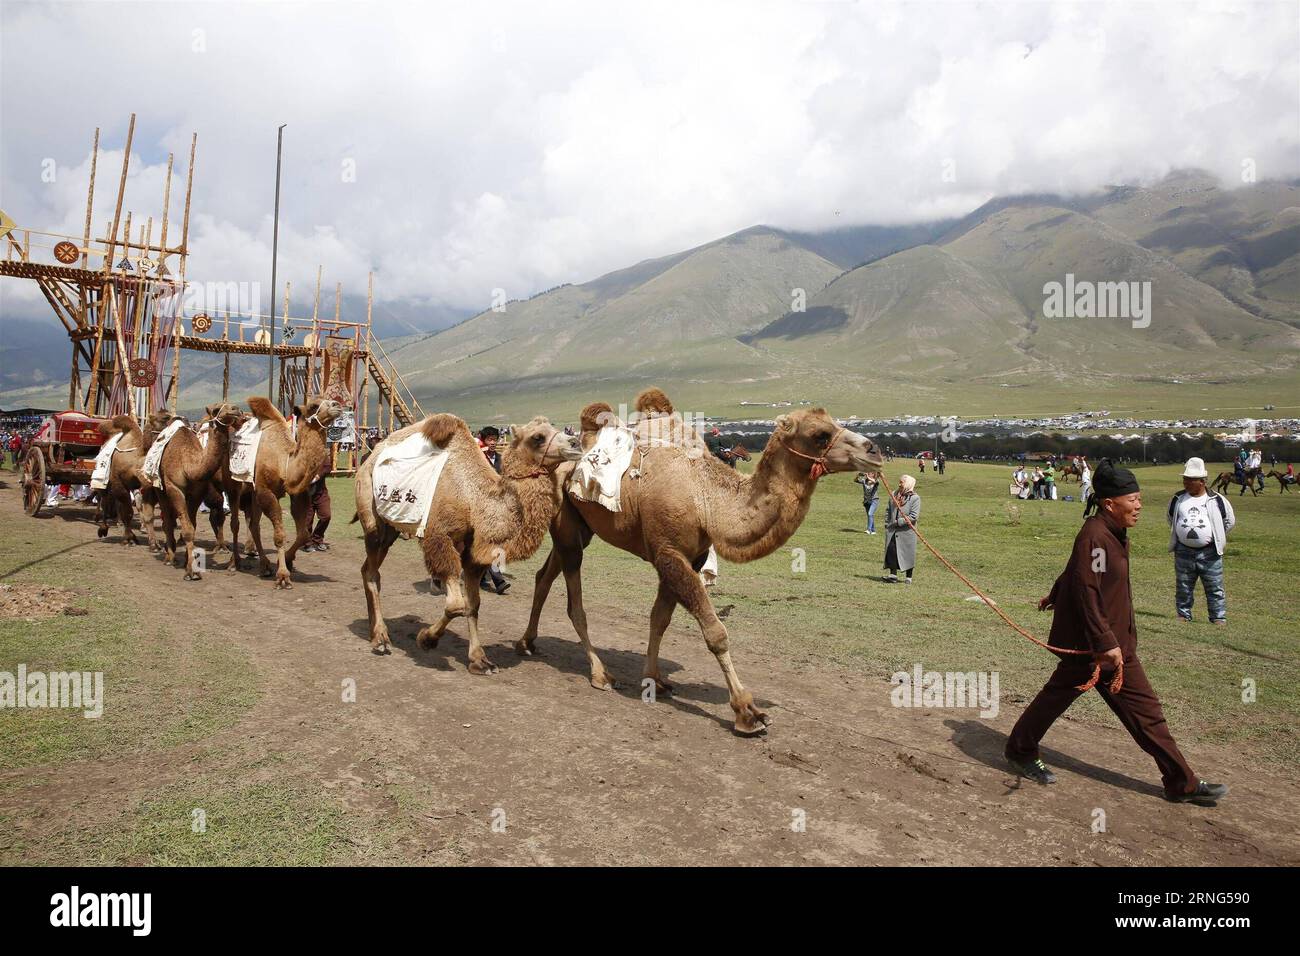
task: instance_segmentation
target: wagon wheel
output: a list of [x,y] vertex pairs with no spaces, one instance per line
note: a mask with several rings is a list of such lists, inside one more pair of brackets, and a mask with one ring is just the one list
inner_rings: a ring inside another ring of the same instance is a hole
[[24,509],[29,516],[36,517],[45,499],[45,487],[46,469],[43,455],[39,449],[31,448],[24,457],[22,464],[22,480]]

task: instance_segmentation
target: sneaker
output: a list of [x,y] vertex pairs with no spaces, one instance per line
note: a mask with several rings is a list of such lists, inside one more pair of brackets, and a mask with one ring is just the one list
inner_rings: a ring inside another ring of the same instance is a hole
[[315,550],[323,552],[326,551],[331,550],[329,546],[325,541],[320,541],[314,543]]
[[913,578],[909,576],[902,579],[907,585],[911,585],[913,582]]
[[1038,757],[1031,761],[1023,761],[1008,757],[1008,763],[1022,776],[1043,785],[1051,784],[1056,782],[1056,776]]
[[897,576],[893,575],[886,575],[881,577],[881,581],[884,583],[892,584],[898,582]]
[[1226,625],[1226,619],[1218,619],[1211,621],[1211,624],[1216,625]]
[[1178,803],[1193,803],[1200,806],[1216,806],[1219,799],[1227,795],[1229,787],[1223,784],[1211,784],[1201,780],[1194,791],[1173,796],[1165,795],[1168,801]]
[[301,550],[306,553],[313,551],[317,549],[312,544],[308,543]]
[[503,582],[496,587],[496,593],[499,595],[505,595],[511,586],[510,582]]

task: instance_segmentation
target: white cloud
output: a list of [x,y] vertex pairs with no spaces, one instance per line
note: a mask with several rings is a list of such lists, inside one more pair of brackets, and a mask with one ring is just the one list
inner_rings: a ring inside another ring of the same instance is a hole
[[[760,222],[802,229],[960,215],[994,194],[1019,191],[1085,191],[1194,164],[1234,178],[1244,157],[1254,159],[1261,179],[1300,176],[1300,33],[1296,3],[1131,4],[969,3],[484,3],[470,6],[392,3],[4,4],[1,187],[4,208],[24,225],[81,234],[90,132],[103,126],[94,231],[105,228],[129,111],[139,114],[128,203],[138,216],[159,213],[166,151],[177,154],[172,219],[177,224],[191,129],[199,131],[190,276],[223,281],[268,281],[275,126],[287,122],[280,266],[303,303],[323,262],[326,286],[362,295],[372,267],[380,300],[419,299],[481,309],[498,286],[514,297],[675,251]],[[40,182],[40,161],[58,162],[57,183]],[[5,298],[35,295],[35,287],[8,281]],[[355,163],[356,182],[344,182],[344,161]]]

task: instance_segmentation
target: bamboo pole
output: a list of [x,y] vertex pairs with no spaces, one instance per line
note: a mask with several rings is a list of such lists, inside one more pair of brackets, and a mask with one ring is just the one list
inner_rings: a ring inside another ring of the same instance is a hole
[[175,310],[175,320],[173,326],[173,362],[172,379],[170,383],[170,409],[174,415],[178,406],[180,356],[181,352],[180,341],[184,310],[183,305],[186,288],[185,279],[188,251],[188,233],[191,205],[193,175],[196,151],[197,133],[193,133],[187,176],[185,202],[182,225],[182,237],[180,249],[179,279],[182,299],[180,306]]
[[136,115],[132,113],[130,117],[122,167],[116,200],[114,216],[105,264],[104,271],[111,271],[113,258],[128,172]]

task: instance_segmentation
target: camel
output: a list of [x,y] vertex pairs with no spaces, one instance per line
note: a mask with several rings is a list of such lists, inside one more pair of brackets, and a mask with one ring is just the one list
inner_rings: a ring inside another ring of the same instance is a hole
[[123,543],[130,546],[138,543],[133,530],[134,518],[132,492],[141,491],[141,525],[148,538],[151,552],[158,550],[154,522],[154,510],[157,503],[156,491],[142,477],[139,470],[152,443],[173,418],[169,411],[163,409],[152,412],[143,431],[132,416],[120,415],[100,423],[99,430],[106,438],[115,433],[124,434],[112,460],[107,488],[101,494],[101,505],[97,535],[101,538],[107,537],[109,526],[115,518],[121,520],[124,530]]
[[355,485],[357,510],[353,520],[362,522],[367,555],[360,569],[367,599],[372,651],[378,654],[391,653],[389,635],[380,604],[380,567],[400,531],[379,517],[375,509],[373,484],[374,464],[381,450],[418,432],[434,444],[449,450],[431,502],[421,543],[428,572],[445,583],[447,594],[441,621],[418,632],[417,644],[424,649],[435,646],[453,617],[466,616],[469,639],[468,670],[476,675],[492,674],[497,670],[481,646],[478,629],[481,576],[490,565],[530,558],[539,547],[561,502],[554,478],[555,467],[581,458],[579,438],[563,434],[542,417],[512,428],[513,441],[502,456],[500,475],[490,466],[464,421],[450,414],[435,414],[386,438],[358,469]]
[[[197,432],[190,428],[180,428],[167,444],[160,461],[159,474],[162,485],[160,500],[165,540],[164,557],[168,563],[174,562],[176,553],[175,530],[179,522],[186,549],[184,580],[195,581],[202,579],[194,564],[194,525],[199,505],[211,494],[212,479],[228,455],[230,428],[240,412],[232,405],[223,402],[212,410],[211,419],[214,425],[206,446],[202,445]],[[212,523],[220,545],[220,500]]]
[[[672,692],[657,666],[660,643],[678,603],[685,607],[695,618],[725,677],[737,733],[748,736],[765,731],[768,716],[755,706],[752,694],[742,686],[729,655],[727,630],[717,616],[698,574],[711,545],[726,560],[745,563],[768,555],[784,544],[806,517],[819,476],[829,472],[880,470],[884,464],[880,451],[868,438],[839,426],[822,408],[807,408],[779,417],[755,472],[743,475],[710,455],[692,460],[680,448],[658,447],[645,452],[635,479],[630,468],[621,479],[621,512],[613,512],[568,493],[551,527],[553,548],[538,572],[529,623],[515,650],[522,655],[534,654],[540,613],[555,577],[563,570],[568,592],[568,613],[590,663],[592,687],[609,690],[613,684],[590,643],[582,601],[580,572],[583,552],[593,535],[652,564],[659,578],[658,594],[650,614],[649,644],[643,673],[661,694]],[[590,448],[599,427],[615,418],[609,405],[599,401],[582,410],[583,445]],[[672,402],[654,387],[636,398],[637,412],[672,416]]]
[[1289,492],[1291,486],[1296,481],[1295,477],[1286,474],[1275,469],[1272,469],[1264,476],[1277,479],[1279,483],[1279,493]]
[[[249,531],[259,558],[259,567],[263,577],[275,576],[275,589],[290,589],[294,558],[309,536],[306,519],[310,504],[310,487],[328,458],[326,435],[329,426],[343,411],[343,406],[331,398],[316,397],[294,410],[298,420],[296,439],[291,436],[288,422],[267,398],[252,395],[247,405],[261,423],[262,434],[256,460],[253,484],[241,483],[229,497],[232,505],[232,533],[237,537],[233,514],[245,494],[249,495],[248,518]],[[273,570],[261,542],[261,515],[270,515],[278,566]],[[283,518],[280,497],[288,495],[297,534],[293,543],[286,551]],[[238,568],[237,550],[229,569]]]

